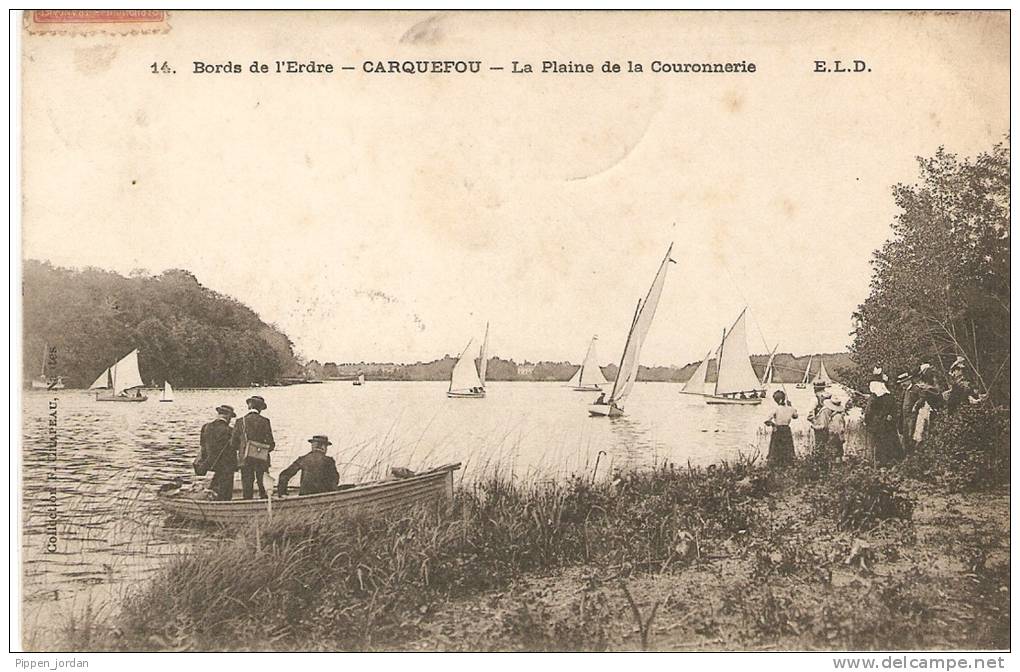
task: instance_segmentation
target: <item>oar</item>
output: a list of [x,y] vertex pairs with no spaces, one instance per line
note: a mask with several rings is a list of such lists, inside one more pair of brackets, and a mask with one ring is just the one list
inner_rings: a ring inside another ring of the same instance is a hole
[[276,488],[277,481],[267,470],[264,474],[264,478],[270,480],[270,487],[267,491],[267,512],[269,517],[272,518],[272,505],[273,493]]

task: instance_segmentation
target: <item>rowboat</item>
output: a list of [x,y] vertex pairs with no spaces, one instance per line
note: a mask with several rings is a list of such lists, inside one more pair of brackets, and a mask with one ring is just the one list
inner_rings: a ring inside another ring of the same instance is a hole
[[[396,509],[434,502],[447,503],[453,500],[453,472],[461,467],[460,463],[441,466],[407,478],[379,481],[312,495],[290,495],[282,498],[274,496],[267,499],[216,501],[195,498],[196,493],[178,489],[158,493],[157,500],[161,507],[170,514],[190,521],[235,526],[243,525],[255,519],[286,516],[292,518],[313,518],[326,512],[341,511],[348,514],[381,514]],[[241,494],[235,490],[235,498]],[[296,487],[287,490],[298,491]]]

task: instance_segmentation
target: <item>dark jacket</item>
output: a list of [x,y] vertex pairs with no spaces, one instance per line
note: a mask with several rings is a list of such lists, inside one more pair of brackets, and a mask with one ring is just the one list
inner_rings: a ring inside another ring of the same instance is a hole
[[200,436],[200,446],[199,461],[204,464],[208,470],[215,472],[234,472],[237,468],[237,453],[231,446],[231,429],[228,423],[221,418],[217,419],[202,426]]
[[[245,438],[269,445],[271,452],[275,446],[270,420],[254,411],[250,412],[236,421],[233,430],[230,441],[231,448],[239,455]],[[269,466],[268,460],[265,466]]]
[[337,486],[339,478],[334,459],[315,449],[297,459],[294,463],[280,473],[278,479],[278,494],[285,495],[288,481],[300,471],[301,472],[300,495],[305,495],[333,491]]

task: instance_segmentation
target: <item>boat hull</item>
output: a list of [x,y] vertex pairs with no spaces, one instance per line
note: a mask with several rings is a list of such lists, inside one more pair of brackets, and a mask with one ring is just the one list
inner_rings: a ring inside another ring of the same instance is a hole
[[148,397],[147,395],[142,395],[135,397],[130,397],[119,395],[102,395],[96,394],[96,401],[113,402],[142,402],[147,401]]
[[594,417],[619,417],[625,414],[623,410],[614,404],[593,404],[588,407],[589,416]]
[[761,398],[737,399],[725,397],[707,396],[706,399],[706,403],[712,405],[760,405],[763,399]]
[[163,510],[177,517],[196,522],[235,526],[241,526],[255,519],[279,518],[310,519],[327,512],[341,512],[353,515],[378,515],[397,509],[422,504],[451,502],[453,495],[453,473],[462,466],[458,463],[441,467],[409,478],[376,482],[336,491],[311,495],[296,495],[283,498],[221,501],[188,498],[189,492],[179,491],[160,493],[157,499]]
[[461,392],[447,391],[447,398],[485,398],[485,392]]
[[600,392],[604,391],[602,387],[597,385],[590,386],[574,386],[572,389],[577,392]]

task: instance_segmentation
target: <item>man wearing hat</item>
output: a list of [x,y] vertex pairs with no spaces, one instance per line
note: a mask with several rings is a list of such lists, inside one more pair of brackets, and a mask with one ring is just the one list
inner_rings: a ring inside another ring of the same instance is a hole
[[301,472],[300,495],[307,495],[333,491],[337,486],[339,478],[334,459],[326,455],[327,447],[332,444],[326,435],[316,435],[308,440],[311,445],[311,450],[306,454],[300,457],[279,474],[278,485],[278,496],[286,496],[287,482],[300,471]]
[[[269,452],[276,448],[270,421],[260,413],[268,407],[262,396],[251,396],[246,401],[249,412],[236,422],[231,437],[231,447],[238,455],[247,441],[254,441],[268,446]],[[268,455],[266,461],[246,459],[240,465],[243,499],[253,499],[254,484],[257,482],[260,498],[266,498],[267,494],[263,482],[263,478],[270,465]]]
[[200,434],[200,453],[195,465],[197,474],[201,475],[208,471],[214,472],[209,488],[216,494],[216,499],[226,501],[232,499],[234,474],[237,469],[237,452],[231,448],[231,433],[230,422],[235,416],[234,410],[229,404],[216,407],[217,418],[202,426]]

